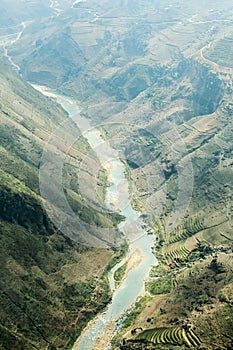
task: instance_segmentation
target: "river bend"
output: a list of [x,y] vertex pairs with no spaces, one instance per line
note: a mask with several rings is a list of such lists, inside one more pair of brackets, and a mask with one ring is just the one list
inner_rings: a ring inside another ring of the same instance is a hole
[[[90,350],[95,349],[96,343],[100,338],[106,340],[97,347],[103,350],[110,348],[110,341],[114,334],[117,320],[134,304],[138,297],[145,293],[144,285],[152,266],[156,265],[157,261],[151,249],[154,245],[155,237],[147,234],[147,229],[144,222],[140,219],[140,214],[131,207],[128,186],[128,182],[125,176],[125,166],[121,161],[117,151],[110,146],[109,142],[103,140],[100,132],[96,127],[92,127],[89,121],[80,115],[80,109],[76,102],[68,97],[66,97],[44,87],[33,86],[47,96],[52,96],[57,98],[57,102],[61,104],[75,122],[90,145],[96,153],[102,166],[106,168],[111,186],[107,189],[106,201],[109,209],[113,209],[118,211],[126,217],[125,221],[120,224],[119,228],[125,235],[129,244],[129,250],[124,260],[117,265],[113,269],[109,274],[110,285],[113,292],[112,300],[105,311],[97,316],[94,320],[89,323],[75,343],[73,350]],[[130,258],[134,252],[140,253],[141,260],[127,272],[127,276],[116,290],[115,288],[113,276],[115,270]]]

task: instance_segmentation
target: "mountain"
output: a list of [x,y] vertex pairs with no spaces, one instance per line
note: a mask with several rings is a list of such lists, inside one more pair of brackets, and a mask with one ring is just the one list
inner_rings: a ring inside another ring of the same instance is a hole
[[[93,248],[81,244],[65,235],[54,226],[44,208],[43,200],[40,196],[39,185],[39,166],[42,153],[52,131],[56,130],[60,123],[67,119],[67,114],[56,102],[44,96],[25,82],[9,67],[8,63],[1,62],[0,67],[1,94],[0,99],[0,155],[1,161],[0,180],[0,204],[1,274],[0,291],[1,306],[0,345],[1,349],[61,349],[68,348],[76,338],[89,319],[105,306],[110,299],[110,294],[108,286],[105,280],[105,270],[113,256],[113,251],[109,248]],[[64,179],[66,189],[77,195],[73,197],[72,203],[82,219],[97,227],[101,225],[111,227],[117,221],[113,217],[97,212],[82,202],[77,193],[77,189],[72,183],[80,158],[88,147],[83,138],[70,151],[65,165],[66,171]],[[62,148],[62,139],[59,146]]]
[[[54,237],[52,243],[48,240],[54,259],[61,260],[55,245],[62,239],[64,251],[67,269],[71,266],[68,259],[73,259],[83,267],[92,260],[90,256],[96,251],[69,240],[54,229],[41,206],[38,185],[38,164],[44,144],[53,130],[67,117],[58,105],[31,89],[24,81],[47,86],[78,100],[82,108],[82,115],[87,117],[100,128],[103,136],[120,151],[125,163],[132,193],[133,206],[139,211],[158,239],[153,250],[159,261],[158,267],[154,267],[146,284],[148,295],[138,301],[122,322],[123,326],[114,340],[113,349],[215,349],[231,349],[233,340],[232,327],[232,173],[232,111],[233,73],[231,61],[232,19],[233,9],[228,0],[219,2],[205,1],[133,1],[99,2],[88,0],[79,2],[67,1],[52,2],[50,9],[44,16],[26,24],[19,38],[4,48],[15,64],[19,65],[22,78],[16,78],[7,68],[2,68],[2,81],[1,116],[8,120],[1,134],[3,171],[3,200],[6,210],[2,212],[5,234],[17,224],[21,232],[39,232],[41,236]],[[87,222],[111,227],[117,224],[118,218],[100,213],[83,204],[79,196],[77,171],[68,163],[64,176],[69,202]],[[59,265],[56,271],[46,270],[39,259],[33,267],[40,268],[39,276],[47,274],[42,281],[52,286],[54,282],[45,278],[58,278],[60,292],[65,294],[71,309],[78,288],[75,279],[69,282],[73,287],[64,293],[64,283],[60,281],[64,269]],[[72,322],[68,319],[71,330],[66,333],[66,340],[54,340],[60,330],[47,330],[55,347],[64,348],[74,337]],[[94,297],[90,318],[109,298],[107,287],[101,279],[96,281],[95,291],[104,290],[100,306]],[[78,291],[91,289],[96,269],[91,265],[90,272]],[[9,327],[9,321],[4,321],[3,331],[14,337],[16,326]],[[50,293],[52,306],[55,300],[62,307],[63,294]],[[89,148],[83,139],[74,146],[74,152]],[[106,259],[99,264],[102,272],[113,252],[104,250]],[[83,296],[81,310],[89,311],[89,303]],[[67,307],[67,317],[81,317]],[[40,214],[36,220],[34,210],[35,206]],[[31,16],[29,9],[25,18],[19,17],[22,21]],[[27,118],[20,119],[26,107]],[[20,208],[27,218],[21,220]],[[16,260],[24,272],[28,269]],[[47,302],[43,310],[52,310]],[[37,343],[36,347],[45,348],[44,343]],[[14,273],[19,277],[21,269]],[[36,320],[35,324],[46,324]],[[7,80],[6,73],[12,77]],[[19,165],[12,166],[13,161]]]
[[35,12],[37,14],[38,18],[42,18],[46,15],[52,14],[51,8],[49,6],[47,1],[43,0],[41,2],[33,1],[33,2],[26,0],[19,1],[13,0],[1,0],[1,7],[0,22],[3,30],[14,32],[17,30],[16,26],[20,25],[22,21],[30,21],[34,19]]

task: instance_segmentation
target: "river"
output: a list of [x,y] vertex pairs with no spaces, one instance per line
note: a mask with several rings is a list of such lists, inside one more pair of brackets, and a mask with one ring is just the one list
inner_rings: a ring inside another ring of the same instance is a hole
[[[124,234],[127,239],[129,246],[129,250],[125,258],[110,271],[109,276],[109,280],[113,295],[112,300],[105,311],[88,324],[75,344],[72,350],[90,350],[95,349],[96,342],[101,339],[98,349],[109,349],[111,339],[114,335],[117,320],[134,304],[138,297],[145,294],[144,284],[147,277],[152,266],[156,265],[157,261],[152,251],[155,239],[154,235],[148,235],[146,226],[140,217],[140,213],[134,210],[131,205],[128,187],[128,182],[125,175],[126,170],[122,161],[120,160],[118,151],[112,148],[108,141],[102,139],[100,130],[96,127],[92,127],[89,120],[80,115],[80,108],[75,101],[68,97],[66,97],[44,87],[33,86],[47,96],[56,97],[58,103],[68,112],[69,116],[73,119],[92,148],[96,153],[102,165],[108,172],[108,178],[111,185],[107,191],[106,200],[108,208],[118,211],[126,217],[125,221],[120,224],[119,228]],[[121,285],[116,290],[113,277],[114,271],[125,262],[128,261],[134,253],[140,256],[135,265],[131,267]]]

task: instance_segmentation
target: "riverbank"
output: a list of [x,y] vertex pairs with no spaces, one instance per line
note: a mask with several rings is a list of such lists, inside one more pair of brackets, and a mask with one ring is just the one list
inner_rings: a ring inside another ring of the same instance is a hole
[[[114,335],[115,325],[115,321],[117,320],[114,320],[108,324],[104,330],[102,336],[96,339],[96,343],[93,349],[94,350],[102,350],[106,348],[111,341]],[[136,267],[141,264],[143,257],[139,249],[137,249],[131,253],[126,261],[127,266],[126,269],[125,273],[122,279],[121,284],[127,277],[129,272]],[[85,333],[93,327],[99,316],[96,316],[94,319],[89,322],[85,328],[82,333]],[[82,338],[82,334],[77,340],[74,345],[72,349],[73,350],[77,350],[78,348],[79,343]],[[140,297],[144,295],[144,291],[141,295],[137,296]],[[122,316],[121,314],[120,317]]]
[[119,224],[119,230],[123,232],[129,245],[129,256],[126,271],[120,286],[114,290],[111,303],[107,306],[105,311],[100,314],[87,324],[81,335],[74,345],[72,350],[103,350],[109,345],[115,333],[117,321],[137,300],[145,291],[144,281],[148,276],[152,266],[156,265],[157,261],[152,251],[154,244],[156,238],[152,235],[148,235],[144,224],[140,218],[140,214],[131,207],[130,199],[129,188],[124,164],[119,157],[117,150],[112,148],[108,141],[104,141],[98,128],[90,126],[90,121],[80,116],[80,109],[76,101],[67,96],[60,95],[48,88],[41,86],[33,86],[39,91],[48,96],[57,100],[67,112],[70,118],[74,120],[91,147],[92,147],[100,161],[101,165],[108,171],[108,178],[111,182],[111,186],[107,188],[106,204],[110,206],[110,210],[114,210],[119,212],[125,217],[125,221]]

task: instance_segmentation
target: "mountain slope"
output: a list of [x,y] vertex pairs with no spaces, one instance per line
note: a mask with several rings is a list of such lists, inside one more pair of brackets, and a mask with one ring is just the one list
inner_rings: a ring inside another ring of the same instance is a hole
[[161,264],[152,271],[146,287],[151,296],[149,304],[143,298],[128,317],[115,347],[123,349],[178,349],[190,347],[205,349],[232,349],[232,160],[232,107],[233,77],[228,50],[231,44],[232,28],[232,5],[226,0],[219,3],[195,1],[146,1],[142,4],[137,1],[119,1],[113,4],[108,1],[100,3],[91,0],[68,7],[58,16],[28,24],[19,39],[8,48],[9,53],[20,68],[24,78],[34,83],[47,84],[77,98],[82,102],[83,114],[99,125],[103,134],[117,149],[121,149],[132,191],[132,198],[135,208],[141,211],[157,237],[157,244],[153,249]]
[[[0,69],[1,90],[0,103],[0,155],[1,161],[0,180],[0,234],[1,246],[0,317],[1,321],[0,330],[0,349],[66,349],[76,338],[89,319],[105,306],[110,298],[109,289],[104,277],[104,270],[113,256],[111,249],[96,249],[81,245],[61,233],[49,219],[43,205],[43,200],[39,194],[39,182],[38,175],[40,160],[44,146],[51,132],[63,121],[68,117],[58,104],[45,97],[28,85],[5,64],[1,62]],[[98,225],[106,225],[111,227],[117,223],[111,216],[96,212],[85,204],[79,199],[73,201],[74,206],[78,205],[79,213],[84,219],[98,228]],[[82,146],[82,151],[89,148],[82,139],[75,147],[77,155],[83,155],[77,149]],[[69,171],[64,177],[66,188],[70,188]],[[78,170],[70,164],[69,168],[71,173]],[[73,149],[73,159],[79,160]]]

